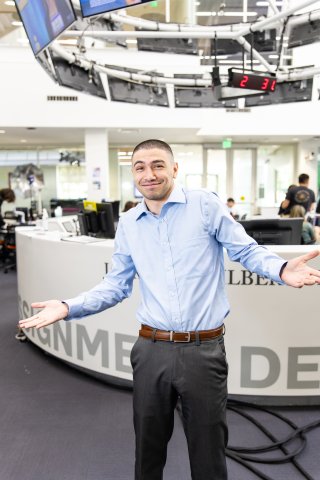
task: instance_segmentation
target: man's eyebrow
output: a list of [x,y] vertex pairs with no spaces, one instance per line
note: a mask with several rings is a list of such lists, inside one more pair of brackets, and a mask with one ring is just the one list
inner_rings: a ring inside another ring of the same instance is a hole
[[135,166],[140,163],[143,164],[144,162],[142,160],[138,160],[134,162],[133,165],[134,166]]
[[[160,163],[166,164],[165,163],[165,161],[161,159],[156,159],[151,162],[151,164]],[[145,164],[145,161],[141,160],[138,160],[133,163],[133,167],[137,165],[138,164]]]

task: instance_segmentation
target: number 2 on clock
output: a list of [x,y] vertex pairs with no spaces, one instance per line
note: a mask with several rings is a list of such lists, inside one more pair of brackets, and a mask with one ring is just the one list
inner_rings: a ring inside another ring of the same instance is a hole
[[240,82],[240,87],[245,88],[249,78],[247,75],[243,75],[243,79]]

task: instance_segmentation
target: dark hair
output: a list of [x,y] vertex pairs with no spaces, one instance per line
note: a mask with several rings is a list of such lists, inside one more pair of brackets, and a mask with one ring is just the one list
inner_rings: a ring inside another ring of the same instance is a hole
[[15,194],[13,190],[9,188],[4,188],[0,190],[0,194],[2,199],[10,203],[14,202],[16,198]]
[[309,175],[304,173],[303,173],[299,175],[298,179],[299,183],[306,183],[309,179]]
[[227,202],[231,202],[235,203],[235,200],[231,197],[230,196],[227,200]]
[[173,159],[173,153],[171,147],[165,142],[160,140],[154,139],[150,139],[144,141],[140,143],[133,149],[132,158],[136,152],[143,149],[150,149],[157,148],[165,151],[169,154],[170,154]]
[[126,212],[132,208],[134,208],[136,205],[136,203],[132,201],[127,201],[124,206],[124,209],[121,211]]

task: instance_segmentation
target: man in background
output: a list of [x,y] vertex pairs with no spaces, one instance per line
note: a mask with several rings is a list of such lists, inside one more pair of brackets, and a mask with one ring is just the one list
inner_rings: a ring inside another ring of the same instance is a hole
[[288,190],[286,195],[286,199],[282,202],[281,207],[290,213],[292,207],[296,205],[303,206],[306,212],[314,211],[315,205],[315,195],[314,191],[309,188],[309,175],[303,173],[299,175],[298,179],[299,185],[297,186],[291,186]]
[[239,218],[239,212],[238,212],[235,204],[235,200],[231,197],[230,196],[227,200],[227,206],[230,213],[232,217],[236,220],[240,219]]

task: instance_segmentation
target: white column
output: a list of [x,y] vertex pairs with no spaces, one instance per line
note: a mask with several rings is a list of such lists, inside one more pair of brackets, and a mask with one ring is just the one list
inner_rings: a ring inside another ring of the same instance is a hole
[[88,200],[96,201],[100,201],[103,199],[108,199],[110,195],[109,176],[109,154],[108,133],[106,129],[87,129],[85,132],[85,149],[86,173],[88,188]]

